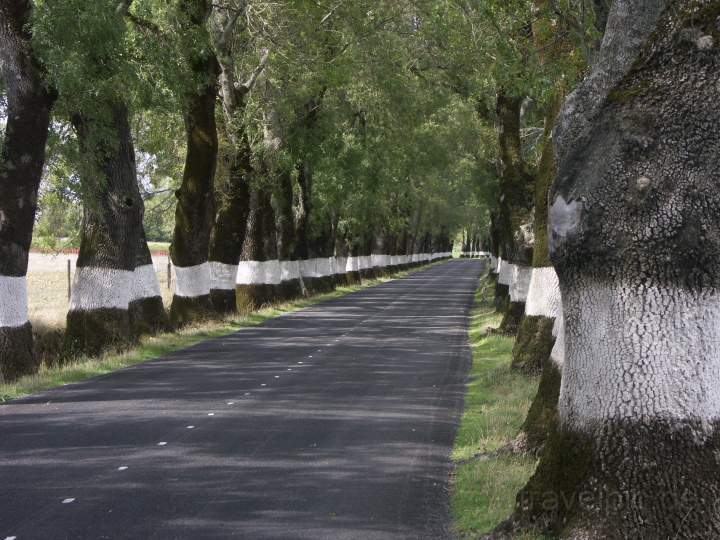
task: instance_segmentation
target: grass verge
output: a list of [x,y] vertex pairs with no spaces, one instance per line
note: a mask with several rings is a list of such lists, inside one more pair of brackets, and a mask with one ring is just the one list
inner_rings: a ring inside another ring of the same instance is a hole
[[84,380],[157,358],[172,352],[186,348],[203,341],[235,332],[246,327],[259,325],[282,314],[299,310],[321,302],[336,298],[395,279],[400,278],[442,262],[437,262],[418,268],[398,273],[391,276],[366,281],[358,285],[336,287],[335,291],[268,307],[245,316],[233,316],[189,326],[175,332],[143,337],[138,346],[123,352],[108,352],[98,357],[81,357],[74,361],[61,366],[42,366],[38,373],[20,378],[12,382],[0,383],[0,403],[49,389]]
[[[473,363],[465,401],[465,409],[453,452],[453,459],[456,464],[453,486],[452,505],[457,533],[460,538],[475,538],[490,531],[511,514],[517,492],[525,485],[535,467],[535,461],[532,457],[495,453],[517,436],[537,387],[538,378],[525,376],[510,369],[513,338],[488,333],[488,329],[499,326],[501,318],[495,311],[493,304],[493,288],[487,279],[483,279],[475,296],[475,306],[471,317],[469,335],[473,357]],[[522,540],[536,540],[538,536],[524,536]]]

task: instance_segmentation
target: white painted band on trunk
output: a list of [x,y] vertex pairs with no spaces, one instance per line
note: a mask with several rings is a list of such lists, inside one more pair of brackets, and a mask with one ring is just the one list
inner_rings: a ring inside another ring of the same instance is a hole
[[25,325],[29,321],[28,311],[27,279],[25,277],[0,276],[0,327],[8,327],[13,328]]
[[71,290],[70,311],[87,311],[99,309],[116,309],[127,310],[134,291],[134,272],[130,271],[99,267],[76,267]]
[[234,290],[238,271],[238,265],[233,265],[214,261],[210,262],[211,280],[211,289],[218,290]]
[[300,268],[301,276],[305,278],[313,278],[320,277],[317,270],[317,259],[309,259],[300,261]]
[[157,297],[161,296],[160,286],[157,277],[153,264],[147,264],[135,268],[133,275],[133,289],[130,299],[131,301]]
[[499,284],[508,286],[511,284],[513,269],[513,265],[510,263],[501,259],[500,261],[498,275],[499,273],[498,282]]
[[352,256],[347,258],[345,269],[346,272],[357,272],[359,269],[359,257]]
[[248,285],[263,284],[265,279],[265,268],[262,262],[258,261],[239,261],[236,279],[236,285]]
[[530,267],[519,265],[513,265],[512,274],[512,281],[510,287],[510,298],[511,302],[525,302],[527,298],[533,269]]
[[272,259],[264,262],[265,270],[265,280],[264,284],[275,285],[279,285],[282,281],[282,272],[280,262],[278,259]]
[[701,421],[710,428],[710,422],[720,420],[720,293],[712,291],[692,291],[671,285],[658,285],[624,279],[613,283],[587,282],[563,290],[565,337],[565,357],[559,405],[560,417],[564,425],[585,430],[609,420],[647,420],[652,419]]
[[499,259],[492,255],[490,256],[491,260],[491,272],[497,274],[498,272]]
[[378,254],[373,254],[371,257],[371,262],[374,267],[384,267],[389,266],[390,263],[388,255]]
[[334,265],[333,258],[317,258],[317,272],[320,277],[326,277],[334,275]]
[[363,270],[371,269],[372,268],[372,264],[371,257],[369,256],[361,256],[360,259],[360,268]]
[[300,262],[296,260],[294,261],[280,261],[281,273],[281,277],[282,281],[289,281],[301,278],[300,267]]
[[181,297],[193,298],[202,296],[209,295],[211,284],[211,272],[209,263],[207,262],[189,267],[175,267],[176,282],[175,295]]
[[334,257],[334,266],[333,271],[335,275],[341,275],[345,273],[347,264],[347,257]]
[[526,304],[526,315],[531,316],[540,316],[552,318],[557,317],[561,310],[562,303],[558,277],[553,267],[533,268]]

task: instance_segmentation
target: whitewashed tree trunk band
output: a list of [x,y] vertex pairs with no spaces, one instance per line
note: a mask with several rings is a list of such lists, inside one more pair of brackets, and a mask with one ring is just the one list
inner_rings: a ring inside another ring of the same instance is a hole
[[90,311],[100,309],[114,309],[127,310],[130,302],[136,298],[132,297],[141,287],[136,288],[134,284],[135,273],[131,271],[99,267],[77,267],[75,272],[71,289],[70,311]]
[[[235,285],[272,284],[278,284],[284,281],[300,278],[320,278],[374,268],[393,266],[415,262],[431,261],[452,256],[450,252],[443,253],[406,255],[399,256],[381,255],[341,257],[323,257],[297,261],[241,261],[236,268]],[[226,288],[217,286],[214,279],[212,288]],[[221,275],[221,270],[217,269],[214,274]],[[223,283],[227,283],[227,279],[223,277]]]
[[565,311],[566,354],[562,380],[559,408],[563,423],[581,429],[609,420],[635,420],[640,417],[650,419],[698,421],[712,431],[713,422],[720,418],[720,387],[717,383],[717,375],[720,371],[720,294],[714,291],[691,291],[672,285],[652,285],[619,280],[611,283],[587,283],[568,292],[568,298],[562,298]]
[[525,314],[529,316],[542,316],[550,318],[554,318],[558,316],[562,309],[562,303],[558,277],[553,267],[540,267],[532,269],[532,275],[530,281]]
[[133,273],[133,291],[131,297],[131,301],[162,296],[161,295],[160,287],[153,264],[148,264],[137,267]]
[[25,325],[29,319],[28,315],[27,282],[26,277],[20,277],[0,276],[0,308],[0,327],[19,327]]
[[187,297],[191,298],[209,295],[211,287],[211,267],[209,261],[199,265],[188,267],[175,267],[176,284],[175,295],[181,297]]
[[512,265],[511,276],[511,281],[509,290],[511,302],[524,302],[527,298],[531,279],[532,269],[531,267],[516,265]]
[[212,261],[214,262],[210,262],[211,278],[211,290],[234,290],[238,267],[237,265],[228,264]]

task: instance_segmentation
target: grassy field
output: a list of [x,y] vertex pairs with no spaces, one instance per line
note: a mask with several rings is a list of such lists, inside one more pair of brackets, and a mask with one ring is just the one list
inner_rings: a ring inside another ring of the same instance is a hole
[[[537,388],[538,380],[515,372],[510,369],[511,353],[514,340],[508,337],[489,334],[487,330],[498,326],[501,319],[495,312],[492,302],[493,289],[483,280],[476,295],[470,330],[470,338],[473,354],[473,365],[465,403],[465,410],[452,457],[456,464],[452,502],[458,535],[462,538],[477,538],[480,534],[488,532],[511,514],[517,492],[522,488],[534,470],[535,460],[530,457],[514,455],[504,452],[495,453],[516,437]],[[536,540],[538,536],[524,536],[522,540]]]
[[[366,281],[361,285],[339,287],[333,292],[271,306],[244,317],[237,316],[187,327],[177,332],[143,338],[137,347],[124,352],[112,352],[96,358],[83,357],[61,367],[52,367],[50,359],[62,340],[67,299],[66,288],[61,292],[55,290],[53,283],[48,276],[29,275],[29,280],[38,280],[35,287],[29,284],[32,320],[36,337],[36,348],[44,361],[39,373],[21,378],[11,383],[0,383],[0,403],[43,390],[83,380],[156,358],[177,350],[183,349],[201,341],[228,334],[249,326],[254,326],[285,313],[302,309],[323,301],[340,297],[360,289],[377,285],[419,270],[415,269],[388,277]],[[168,306],[171,293],[162,287],[165,300]],[[43,307],[43,293],[46,297],[47,307]],[[47,287],[46,293],[41,292]],[[65,281],[66,276],[61,274]]]

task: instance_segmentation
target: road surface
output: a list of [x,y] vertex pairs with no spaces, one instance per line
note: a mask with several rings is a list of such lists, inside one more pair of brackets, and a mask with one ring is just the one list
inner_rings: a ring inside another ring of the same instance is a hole
[[439,539],[451,537],[448,504],[449,456],[460,415],[470,356],[467,340],[467,321],[482,263],[470,260],[456,260],[267,322],[139,366],[0,406],[0,539],[255,539]]

